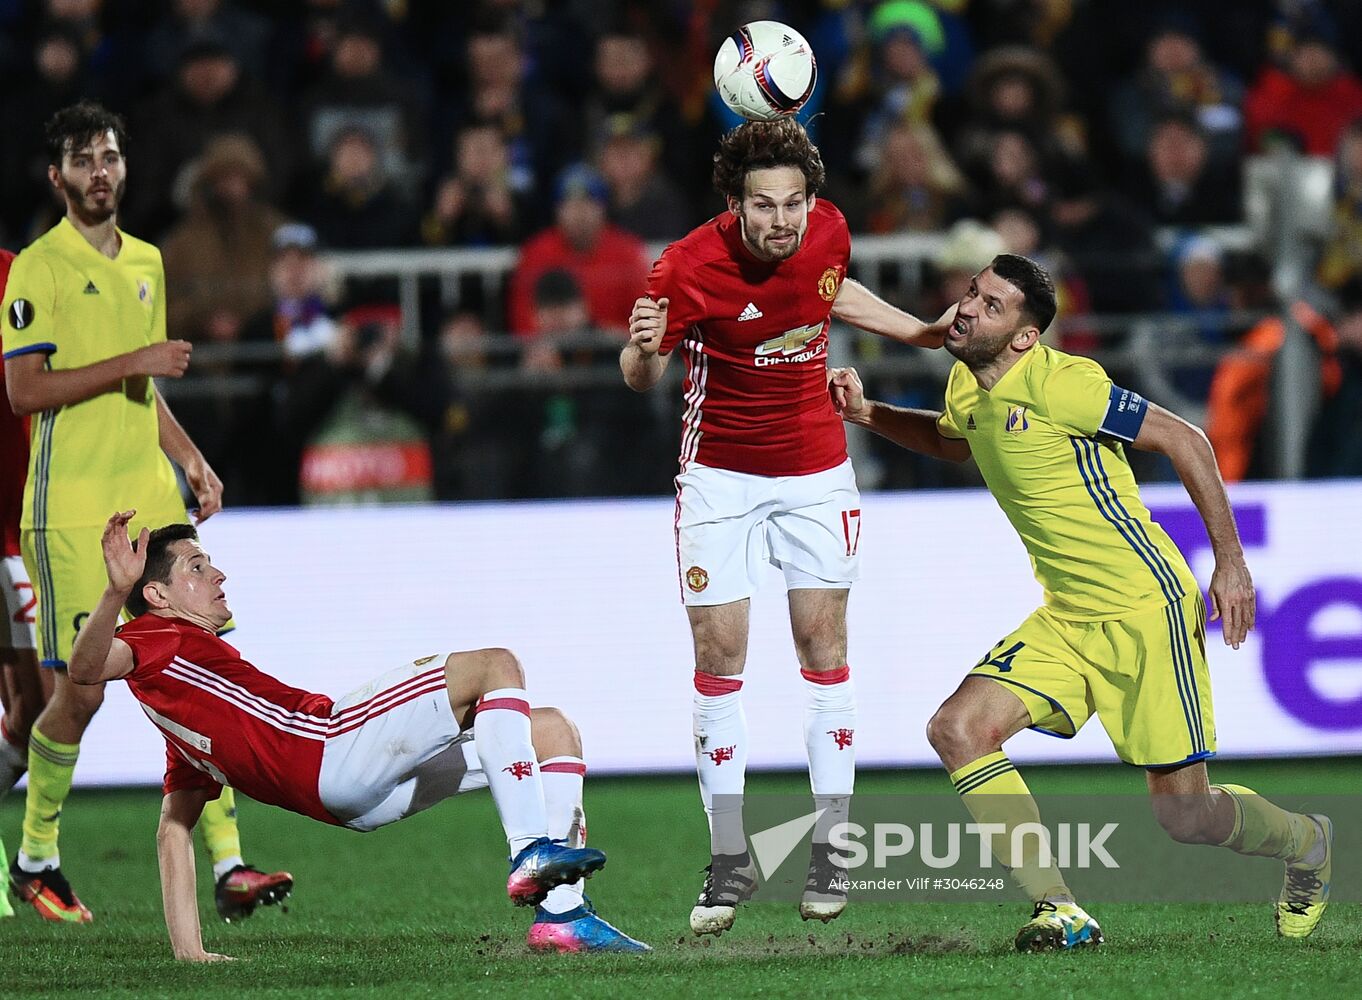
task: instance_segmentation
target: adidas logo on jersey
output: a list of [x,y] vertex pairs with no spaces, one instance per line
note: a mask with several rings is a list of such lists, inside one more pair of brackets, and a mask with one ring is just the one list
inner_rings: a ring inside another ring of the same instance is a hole
[[736,321],[741,322],[755,319],[762,318],[764,314],[754,303],[749,302],[739,315]]
[[976,425],[974,417],[972,413],[967,417],[966,430],[976,430]]
[[84,290],[84,294],[99,294],[99,290],[95,285],[92,280],[89,280]]

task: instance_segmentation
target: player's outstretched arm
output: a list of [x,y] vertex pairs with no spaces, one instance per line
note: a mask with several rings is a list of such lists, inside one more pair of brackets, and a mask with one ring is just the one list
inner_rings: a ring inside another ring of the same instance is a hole
[[192,347],[191,343],[176,340],[157,343],[89,365],[68,369],[46,370],[47,353],[35,351],[10,358],[5,363],[6,387],[12,411],[21,416],[82,402],[107,392],[119,390],[124,379],[139,377],[180,377],[186,372]]
[[158,389],[156,393],[159,439],[162,450],[184,470],[186,480],[199,505],[194,514],[195,523],[201,523],[222,509],[223,484],[209,464],[170,410]]
[[656,301],[647,296],[637,299],[631,312],[629,327],[630,339],[620,354],[620,365],[626,384],[636,392],[647,391],[661,379],[670,357],[658,354],[666,329],[669,300],[664,297]]
[[207,793],[199,789],[179,789],[164,796],[157,834],[157,849],[162,889],[164,914],[175,958],[179,960],[204,962],[229,960],[228,956],[206,952],[203,946],[195,888],[195,868],[192,833],[207,800]]
[[1138,449],[1162,453],[1169,458],[1206,526],[1216,561],[1209,589],[1211,620],[1223,619],[1222,629],[1225,643],[1237,649],[1256,622],[1256,596],[1226,490],[1210,443],[1202,430],[1167,410],[1151,403],[1133,444]]
[[966,441],[944,437],[936,427],[940,412],[904,408],[866,399],[859,375],[854,368],[830,369],[829,390],[834,406],[847,422],[864,427],[906,449],[952,462],[964,462],[971,454]]
[[936,323],[926,323],[883,300],[858,282],[848,278],[842,282],[832,306],[831,314],[835,319],[883,337],[903,343],[926,348],[938,348],[942,345],[955,309],[954,304]]
[[67,670],[69,679],[78,684],[95,684],[125,676],[133,670],[134,660],[131,648],[114,634],[120,614],[135,583],[143,572],[148,531],[144,527],[140,534],[137,552],[133,549],[127,533],[127,525],[136,512],[132,510],[113,514],[106,524],[102,544],[109,582],[99,601],[82,626],[75,640]]

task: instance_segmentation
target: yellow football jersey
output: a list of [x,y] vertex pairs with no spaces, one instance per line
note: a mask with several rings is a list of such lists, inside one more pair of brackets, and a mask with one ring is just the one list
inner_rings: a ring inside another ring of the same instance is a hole
[[[13,262],[4,303],[5,358],[33,352],[45,353],[50,370],[79,368],[165,340],[165,288],[160,250],[124,233],[120,252],[114,260],[102,255],[65,219],[21,252]],[[42,531],[103,525],[113,511],[136,507],[141,515],[183,519],[184,508],[170,461],[160,449],[158,413],[151,379],[139,377],[124,380],[120,390],[35,415],[31,422],[31,451],[21,528]]]
[[966,440],[988,486],[1029,552],[1035,574],[1045,591],[1045,603],[1056,616],[1082,622],[1116,619],[1196,593],[1196,582],[1181,554],[1142,503],[1121,442],[1133,441],[1147,411],[1147,403],[1136,394],[1116,386],[1097,363],[1037,344],[987,392],[962,362],[952,367],[938,429],[944,436]]

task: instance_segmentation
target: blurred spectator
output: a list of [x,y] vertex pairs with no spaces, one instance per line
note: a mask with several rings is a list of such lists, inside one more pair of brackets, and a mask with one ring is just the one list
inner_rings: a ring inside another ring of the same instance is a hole
[[839,200],[855,231],[878,233],[940,230],[963,214],[966,206],[967,184],[932,127],[925,123],[901,123],[892,127],[885,137],[878,161],[863,197],[848,191],[849,198]]
[[1061,115],[1065,100],[1065,86],[1057,68],[1045,53],[1021,46],[1007,46],[988,52],[976,62],[968,85],[968,115],[953,137],[960,164],[973,177],[989,174],[990,165],[996,163],[995,149],[1002,135],[1019,136],[1032,147],[1035,173],[1045,178],[1056,160],[1082,150],[1082,135],[1073,119]]
[[315,229],[303,223],[291,222],[276,227],[271,237],[272,259],[269,268],[270,303],[249,321],[243,334],[243,339],[276,342],[281,346],[285,359],[295,361],[326,350],[336,337],[336,324],[330,313],[330,293],[327,271],[317,255],[319,241]]
[[521,249],[520,260],[511,279],[508,302],[508,315],[511,332],[526,337],[538,333],[532,292],[541,274],[558,267],[571,273],[584,291],[593,325],[600,330],[626,331],[631,306],[645,285],[649,265],[644,244],[637,237],[605,221],[608,192],[598,173],[581,164],[569,168],[558,180],[555,225],[530,238]]
[[1137,74],[1117,89],[1108,106],[1110,125],[1120,151],[1129,162],[1145,158],[1157,125],[1172,115],[1184,116],[1197,125],[1207,157],[1221,167],[1237,163],[1243,143],[1243,118],[1240,108],[1244,93],[1241,83],[1208,61],[1201,48],[1194,16],[1184,12],[1165,16],[1157,25],[1145,47],[1145,63]]
[[1338,290],[1339,314],[1336,324],[1339,374],[1337,389],[1326,398],[1314,423],[1307,460],[1307,474],[1314,477],[1362,477],[1362,436],[1357,430],[1362,427],[1362,280],[1354,278]]
[[694,223],[683,194],[661,164],[662,139],[647,126],[625,115],[617,115],[607,120],[597,162],[602,177],[609,191],[608,215],[611,222],[645,240],[666,241],[683,235]]
[[1333,156],[1341,131],[1362,115],[1362,82],[1342,65],[1336,50],[1335,41],[1325,29],[1317,26],[1297,32],[1286,55],[1284,66],[1267,65],[1246,99],[1245,110],[1251,148],[1255,151],[1267,150],[1276,142],[1285,142],[1293,148],[1312,156]]
[[[565,360],[563,348],[559,342],[588,335],[592,332],[590,314],[581,287],[570,272],[560,269],[550,269],[538,277],[533,289],[536,336],[525,348],[521,358],[522,368],[535,371],[550,371],[562,368]],[[589,356],[581,360],[589,363]]]
[[75,28],[57,21],[42,28],[32,52],[32,69],[6,98],[0,124],[7,141],[0,143],[0,194],[0,229],[8,244],[23,245],[56,222],[59,210],[47,177],[48,156],[43,141],[43,125],[56,111],[97,90],[84,66],[84,54]]
[[1089,355],[1100,347],[1100,338],[1085,322],[1092,312],[1086,284],[1051,242],[1043,218],[1034,210],[1021,206],[1011,206],[997,210],[988,222],[1002,240],[1004,251],[1028,257],[1041,263],[1050,274],[1055,284],[1057,305],[1057,322],[1046,339],[1050,344],[1065,352]]
[[[1261,438],[1269,408],[1273,362],[1286,337],[1283,318],[1272,314],[1247,331],[1235,351],[1225,356],[1217,366],[1210,386],[1205,430],[1214,448],[1222,477],[1229,483],[1271,474],[1270,449]],[[1289,306],[1294,322],[1311,337],[1320,356],[1320,380],[1324,398],[1329,400],[1339,388],[1342,376],[1337,354],[1338,334],[1324,313],[1300,299]],[[1350,431],[1356,437],[1354,426]]]
[[222,40],[244,72],[258,80],[263,80],[272,26],[270,22],[255,14],[242,10],[228,0],[173,0],[165,17],[158,22],[147,35],[143,51],[143,64],[157,80],[165,80],[175,71],[175,56],[188,45],[204,37]]
[[329,505],[422,501],[434,498],[430,445],[413,406],[409,387],[421,380],[418,362],[400,349],[401,314],[395,307],[373,306],[353,309],[345,315],[326,351],[309,356],[289,375],[283,399],[281,434],[301,450],[301,463],[296,466],[301,500],[304,504]]
[[1332,230],[1323,249],[1318,274],[1320,282],[1327,288],[1337,288],[1352,278],[1362,276],[1362,121],[1357,121],[1348,127],[1340,137],[1335,163],[1334,182],[1334,206]]
[[1076,161],[1067,163],[1057,173],[1049,212],[1056,244],[1084,280],[1090,294],[1093,311],[1098,314],[1157,311],[1160,302],[1159,287],[1162,260],[1154,245],[1152,226],[1144,214],[1102,189],[1088,164]]
[[277,110],[277,102],[269,100],[255,83],[243,77],[233,54],[221,39],[205,35],[188,44],[179,56],[174,85],[156,93],[135,112],[131,134],[146,137],[146,144],[137,154],[138,181],[128,203],[129,228],[144,238],[156,240],[174,219],[172,193],[181,169],[204,149],[215,135],[234,133],[249,135],[264,153],[270,185],[265,193],[267,201],[276,202],[288,186],[296,160],[293,145]]
[[608,30],[595,41],[593,73],[582,109],[582,132],[594,145],[586,151],[588,157],[597,158],[622,121],[629,122],[661,143],[658,160],[666,165],[670,179],[688,188],[708,183],[710,144],[699,140],[686,125],[680,110],[658,78],[658,70],[648,45],[643,36],[626,31]]
[[829,140],[823,145],[836,167],[840,148],[854,149],[854,169],[867,174],[878,164],[879,150],[890,128],[899,122],[930,123],[942,88],[930,59],[944,51],[945,38],[938,15],[930,4],[913,0],[889,0],[873,9],[866,27],[870,45],[849,63],[838,84],[828,123]]
[[1232,223],[1242,220],[1243,214],[1237,166],[1226,169],[1212,166],[1206,135],[1195,119],[1186,114],[1174,114],[1165,117],[1151,128],[1144,161],[1128,189],[1134,202],[1146,206],[1159,224],[1185,226]]
[[1022,205],[1034,210],[1042,209],[1050,199],[1051,185],[1041,153],[1025,132],[1014,128],[992,132],[986,158],[976,165],[974,180],[980,206],[988,211],[1007,205]]
[[342,249],[376,248],[409,246],[418,241],[419,221],[415,209],[387,174],[384,161],[374,136],[362,126],[348,125],[336,132],[331,142],[325,174],[314,192],[308,214],[309,220],[327,246]]
[[453,117],[451,132],[475,124],[495,124],[507,141],[514,186],[532,192],[535,208],[547,208],[550,181],[563,165],[578,157],[582,142],[577,117],[560,97],[543,89],[527,94],[523,81],[529,57],[513,29],[479,28],[467,40],[468,82],[450,111]]
[[946,240],[932,260],[934,277],[932,302],[923,312],[938,315],[952,304],[960,301],[968,290],[976,274],[989,265],[994,257],[1005,250],[1003,238],[989,226],[977,220],[967,219],[955,223],[948,232]]
[[[1185,240],[1173,253],[1175,268],[1167,301],[1169,312],[1185,318],[1186,322],[1176,328],[1177,339],[1190,346],[1217,347],[1225,343],[1229,337],[1227,323],[1232,307],[1230,290],[1226,283],[1223,251],[1211,237],[1195,236]],[[1171,384],[1180,397],[1197,404],[1203,403],[1207,397],[1214,367],[1210,361],[1193,361],[1186,364],[1171,365]]]
[[511,169],[506,142],[498,129],[491,125],[474,125],[462,130],[456,138],[455,170],[438,182],[432,207],[423,220],[422,237],[429,245],[497,246],[513,244],[523,238],[530,213],[529,198]]
[[167,286],[168,336],[195,341],[234,342],[241,338],[243,324],[270,301],[269,276],[273,235],[284,218],[260,197],[265,178],[265,162],[259,149],[249,137],[231,135],[214,138],[191,167],[190,200],[186,217],[169,232],[162,246]]
[[303,119],[312,156],[318,160],[326,155],[336,135],[345,128],[361,127],[373,138],[382,158],[383,173],[403,189],[414,188],[427,157],[423,114],[411,82],[397,79],[385,66],[381,33],[377,23],[358,16],[341,21],[331,50],[327,75],[310,89],[304,100]]

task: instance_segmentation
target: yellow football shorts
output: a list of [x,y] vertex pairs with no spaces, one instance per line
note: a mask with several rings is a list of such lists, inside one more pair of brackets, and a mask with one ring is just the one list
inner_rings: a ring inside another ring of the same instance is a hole
[[[36,617],[37,645],[41,666],[65,670],[78,631],[103,594],[108,581],[101,545],[103,526],[95,527],[35,530],[27,529],[21,533],[21,553],[37,599]],[[129,527],[134,536],[144,526],[154,528],[186,519],[184,513],[161,512],[159,516],[144,519],[140,512]]]
[[996,645],[970,672],[970,676],[986,677],[1005,685],[1025,703],[1034,730],[1071,739],[1094,713],[1098,716],[1122,761],[1142,767],[1172,766],[1211,757],[1216,747],[1210,680],[1205,651],[1205,607],[1200,593],[1194,593],[1177,602],[1117,620],[1080,622],[1056,618],[1047,608],[1039,608],[1016,630]]

